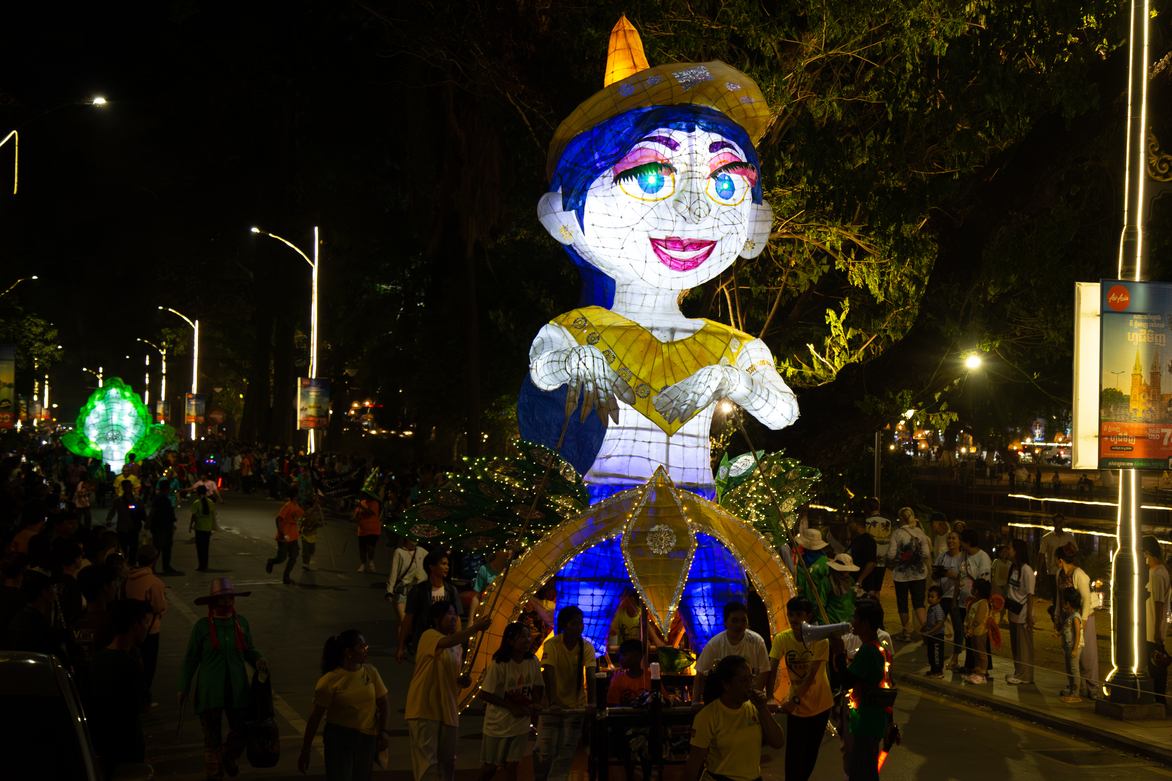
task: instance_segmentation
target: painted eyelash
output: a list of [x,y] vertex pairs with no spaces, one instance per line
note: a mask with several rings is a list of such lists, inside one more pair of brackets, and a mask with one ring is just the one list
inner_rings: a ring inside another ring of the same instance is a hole
[[745,176],[748,178],[755,178],[757,173],[755,165],[740,161],[732,161],[714,170],[708,177],[714,179],[721,173],[731,173]]
[[672,165],[662,162],[650,162],[627,169],[615,175],[614,180],[615,184],[625,181],[633,180],[642,175],[647,174],[673,174],[677,171]]

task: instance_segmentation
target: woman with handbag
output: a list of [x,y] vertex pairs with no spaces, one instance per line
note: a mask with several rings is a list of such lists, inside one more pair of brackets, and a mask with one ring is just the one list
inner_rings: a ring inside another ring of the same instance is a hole
[[907,642],[911,640],[908,603],[909,593],[918,624],[922,627],[926,619],[926,581],[928,573],[927,563],[931,556],[931,546],[912,509],[904,506],[898,513],[898,528],[891,535],[887,551],[887,559],[895,587],[897,607],[902,629],[893,639]]
[[312,713],[307,722],[302,749],[298,761],[298,768],[304,775],[309,767],[312,744],[322,718],[327,721],[323,737],[327,781],[371,781],[376,754],[387,750],[389,735],[386,728],[389,717],[387,690],[378,672],[367,660],[367,643],[359,630],[351,629],[327,639],[323,650],[321,665],[322,676],[315,687]]
[[1029,553],[1025,540],[1013,539],[1008,549],[1010,565],[1004,593],[1006,608],[1009,614],[1012,653],[1015,665],[1014,673],[1006,677],[1007,684],[1015,685],[1033,683],[1034,653],[1034,640],[1033,633],[1036,620],[1034,609],[1035,573],[1028,563]]

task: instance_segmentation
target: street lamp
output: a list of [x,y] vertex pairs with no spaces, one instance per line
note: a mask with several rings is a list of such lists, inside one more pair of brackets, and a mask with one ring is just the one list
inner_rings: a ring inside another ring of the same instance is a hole
[[[107,102],[105,98],[100,97],[87,98],[79,100],[72,100],[38,114],[20,125],[20,127],[24,127],[33,121],[68,105],[79,105],[104,106]],[[19,144],[18,127],[9,132],[0,142],[1,147],[11,139],[14,147],[14,185],[13,194],[17,194],[18,182],[18,160]]]
[[6,295],[14,289],[18,285],[22,282],[28,280],[37,280],[38,276],[34,275],[29,277],[16,280],[4,293],[0,293],[0,298]]
[[[251,228],[252,233],[266,235],[283,243],[295,251],[310,265],[312,273],[310,362],[309,373],[309,379],[316,379],[318,352],[318,309],[319,287],[319,230],[317,226],[313,227],[314,240],[314,256],[312,260],[298,247],[286,239],[255,227]],[[312,454],[315,450],[315,429],[309,429],[307,451]]]
[[[178,311],[168,307],[159,306],[158,310],[165,310],[177,315],[193,327],[194,331],[193,348],[193,362],[192,395],[198,394],[198,359],[199,337],[199,323],[198,319],[192,320]],[[196,424],[192,421],[190,432],[193,442],[196,436]]]
[[103,369],[100,365],[97,371],[91,370],[83,366],[81,371],[87,372],[92,374],[96,377],[98,384],[99,388],[103,386]]
[[[141,342],[150,346],[160,353],[161,357],[161,383],[160,400],[165,404],[167,399],[166,392],[166,361],[167,351],[165,346],[160,347],[148,340],[136,337],[136,341]],[[147,379],[149,393],[149,355],[146,360],[146,364],[148,368]]]
[[965,366],[970,370],[975,370],[981,365],[982,361],[981,357],[975,353],[969,355],[965,360]]

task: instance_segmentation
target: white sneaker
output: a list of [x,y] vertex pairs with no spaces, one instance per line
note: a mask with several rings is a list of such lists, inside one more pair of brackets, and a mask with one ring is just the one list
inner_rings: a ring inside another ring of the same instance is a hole
[[1005,678],[1006,682],[1012,685],[1022,685],[1026,682],[1015,677],[1015,676],[1010,675]]
[[362,573],[366,572],[366,567],[365,563],[361,564],[357,571],[360,573]]

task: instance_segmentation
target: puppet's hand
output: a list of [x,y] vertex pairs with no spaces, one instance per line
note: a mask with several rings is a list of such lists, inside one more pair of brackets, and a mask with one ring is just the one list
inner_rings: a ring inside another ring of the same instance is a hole
[[583,423],[594,407],[605,424],[607,418],[618,423],[618,398],[631,405],[635,403],[636,397],[630,386],[609,365],[599,349],[591,345],[579,345],[569,350],[565,356],[564,368],[569,376],[566,403],[566,416],[571,415],[577,406],[580,393],[582,397],[581,419]]
[[749,381],[742,371],[730,366],[713,365],[704,367],[685,379],[665,389],[656,396],[654,406],[669,424],[677,420],[688,421],[700,410],[746,385]]

